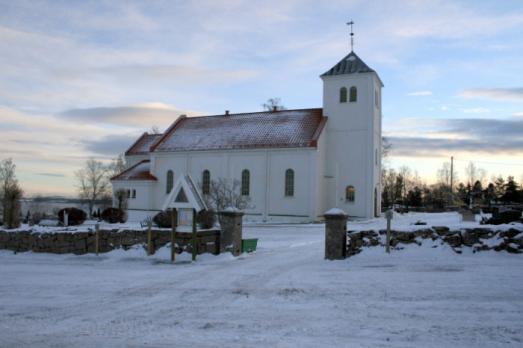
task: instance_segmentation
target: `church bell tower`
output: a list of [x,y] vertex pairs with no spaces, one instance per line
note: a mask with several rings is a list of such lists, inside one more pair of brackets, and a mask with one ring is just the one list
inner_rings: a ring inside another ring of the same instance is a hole
[[342,209],[351,216],[368,218],[379,216],[381,209],[381,127],[382,122],[381,101],[381,94],[383,85],[377,73],[368,66],[352,51],[325,73],[320,76],[323,81],[323,114],[328,117],[326,132],[327,136],[326,161],[324,180],[328,208],[335,207]]

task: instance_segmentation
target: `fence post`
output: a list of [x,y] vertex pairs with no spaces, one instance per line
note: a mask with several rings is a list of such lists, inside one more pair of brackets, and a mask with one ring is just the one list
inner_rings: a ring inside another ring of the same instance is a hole
[[196,235],[197,237],[197,227],[196,220],[197,216],[196,209],[193,209],[192,228],[192,261],[194,261],[196,260],[197,252],[197,240]]
[[148,256],[152,255],[152,220],[148,220],[147,222],[148,226],[147,239],[147,254]]
[[97,257],[99,254],[99,241],[100,227],[98,223],[95,226],[95,250]]
[[347,229],[346,227],[348,215],[340,209],[334,209],[330,210],[324,214],[325,220],[325,259],[332,260],[346,259],[347,247]]
[[175,261],[176,235],[175,237],[177,225],[177,211],[174,207],[172,210],[171,208],[171,262],[174,263]]
[[393,210],[389,209],[385,214],[387,221],[386,243],[386,252],[389,253],[390,253],[390,249],[391,229],[391,222],[393,215]]

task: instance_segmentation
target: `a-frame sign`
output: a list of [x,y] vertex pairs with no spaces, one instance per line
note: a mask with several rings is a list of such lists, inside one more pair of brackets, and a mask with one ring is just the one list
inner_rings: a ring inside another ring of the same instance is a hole
[[172,213],[171,251],[171,261],[175,262],[175,234],[179,219],[183,216],[187,216],[187,213],[192,211],[192,257],[193,261],[196,260],[197,250],[196,251],[197,246],[196,235],[197,231],[196,224],[196,217],[199,212],[203,210],[208,210],[202,196],[193,181],[189,175],[184,175],[177,180],[173,188],[164,202],[162,210],[166,210],[171,209]]

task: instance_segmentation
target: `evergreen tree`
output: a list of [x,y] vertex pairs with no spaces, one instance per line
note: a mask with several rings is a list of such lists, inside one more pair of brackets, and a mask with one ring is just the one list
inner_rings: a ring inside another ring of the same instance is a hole
[[504,188],[505,188],[503,196],[501,198],[502,201],[506,203],[517,202],[522,202],[521,195],[521,191],[520,193],[518,185],[515,181],[513,176],[509,176]]

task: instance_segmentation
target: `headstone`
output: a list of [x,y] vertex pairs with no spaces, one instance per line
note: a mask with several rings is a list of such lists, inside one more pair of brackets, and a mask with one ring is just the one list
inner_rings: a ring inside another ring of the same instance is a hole
[[347,232],[346,225],[348,216],[342,209],[334,208],[324,213],[325,221],[325,259],[332,260],[346,259],[347,239]]
[[467,222],[475,222],[475,214],[470,210],[462,210],[461,213],[462,217],[462,221]]

